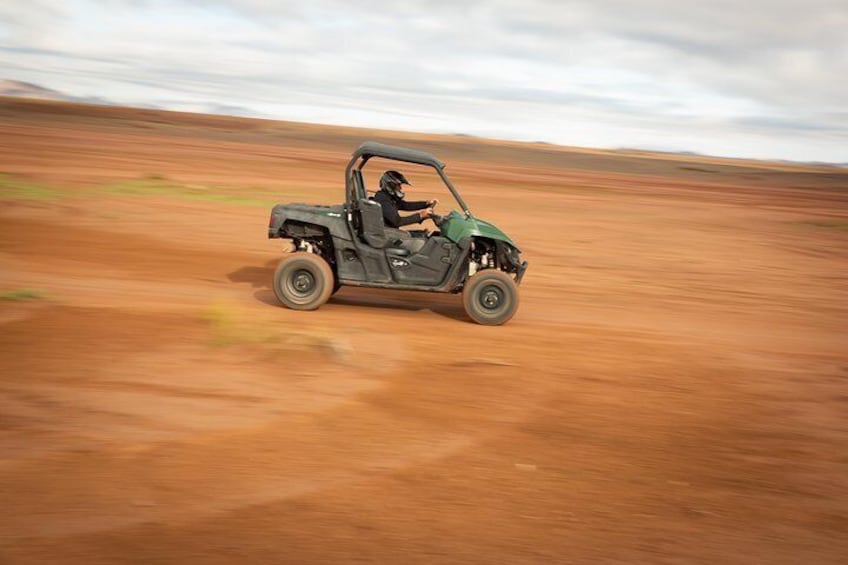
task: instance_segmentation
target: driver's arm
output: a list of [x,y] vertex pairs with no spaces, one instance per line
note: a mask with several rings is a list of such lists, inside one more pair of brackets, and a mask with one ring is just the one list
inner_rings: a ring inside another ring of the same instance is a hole
[[430,201],[413,201],[399,200],[397,203],[399,208],[405,211],[415,211],[422,210],[429,207]]
[[422,222],[424,218],[421,213],[417,213],[404,217],[400,218],[398,227],[409,225]]
[[431,216],[430,210],[428,210],[403,217],[402,218],[394,208],[389,214],[384,213],[384,219],[387,224],[393,227],[398,228],[409,225],[423,222],[423,221]]
[[426,218],[425,213],[416,213],[403,217],[399,215],[396,209],[393,208],[388,211],[384,211],[384,220],[387,225],[396,228],[413,224],[420,223]]
[[419,223],[424,219],[424,215],[420,213],[414,214],[404,217],[400,216],[395,205],[396,201],[384,196],[382,192],[378,192],[373,199],[381,204],[384,222],[388,226],[396,228],[412,224]]

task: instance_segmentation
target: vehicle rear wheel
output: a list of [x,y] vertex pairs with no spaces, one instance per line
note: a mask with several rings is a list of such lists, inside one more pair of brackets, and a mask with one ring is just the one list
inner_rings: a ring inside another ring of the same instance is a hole
[[275,273],[273,283],[273,290],[278,300],[291,309],[300,310],[313,310],[318,308],[328,300],[333,291],[335,281],[331,266],[323,259],[317,255],[305,252],[297,252],[291,254],[280,263]]
[[469,279],[463,290],[463,305],[466,312],[474,322],[485,325],[502,325],[511,319],[517,310],[519,303],[518,289],[512,277],[501,271],[493,269],[479,271]]

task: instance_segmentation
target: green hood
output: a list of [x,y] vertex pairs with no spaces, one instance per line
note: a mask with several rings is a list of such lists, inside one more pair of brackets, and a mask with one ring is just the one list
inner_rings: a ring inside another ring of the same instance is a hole
[[441,229],[442,233],[449,239],[457,243],[467,237],[483,237],[506,242],[518,249],[514,242],[503,232],[493,224],[472,216],[464,217],[453,210],[449,215],[445,217],[446,222]]

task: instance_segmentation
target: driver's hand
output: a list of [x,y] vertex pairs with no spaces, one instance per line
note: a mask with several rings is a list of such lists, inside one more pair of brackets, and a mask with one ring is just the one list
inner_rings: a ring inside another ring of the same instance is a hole
[[430,218],[433,214],[433,210],[431,208],[427,208],[420,213],[421,214],[421,218],[424,219]]
[[435,199],[428,201],[428,203],[429,208],[435,208],[435,207],[439,202],[439,200],[438,199]]

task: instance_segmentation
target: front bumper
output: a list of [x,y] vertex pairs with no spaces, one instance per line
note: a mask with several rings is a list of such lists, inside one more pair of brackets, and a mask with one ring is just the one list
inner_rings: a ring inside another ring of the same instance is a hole
[[525,259],[521,264],[516,270],[516,274],[515,281],[516,285],[520,285],[523,277],[528,266],[528,263]]

